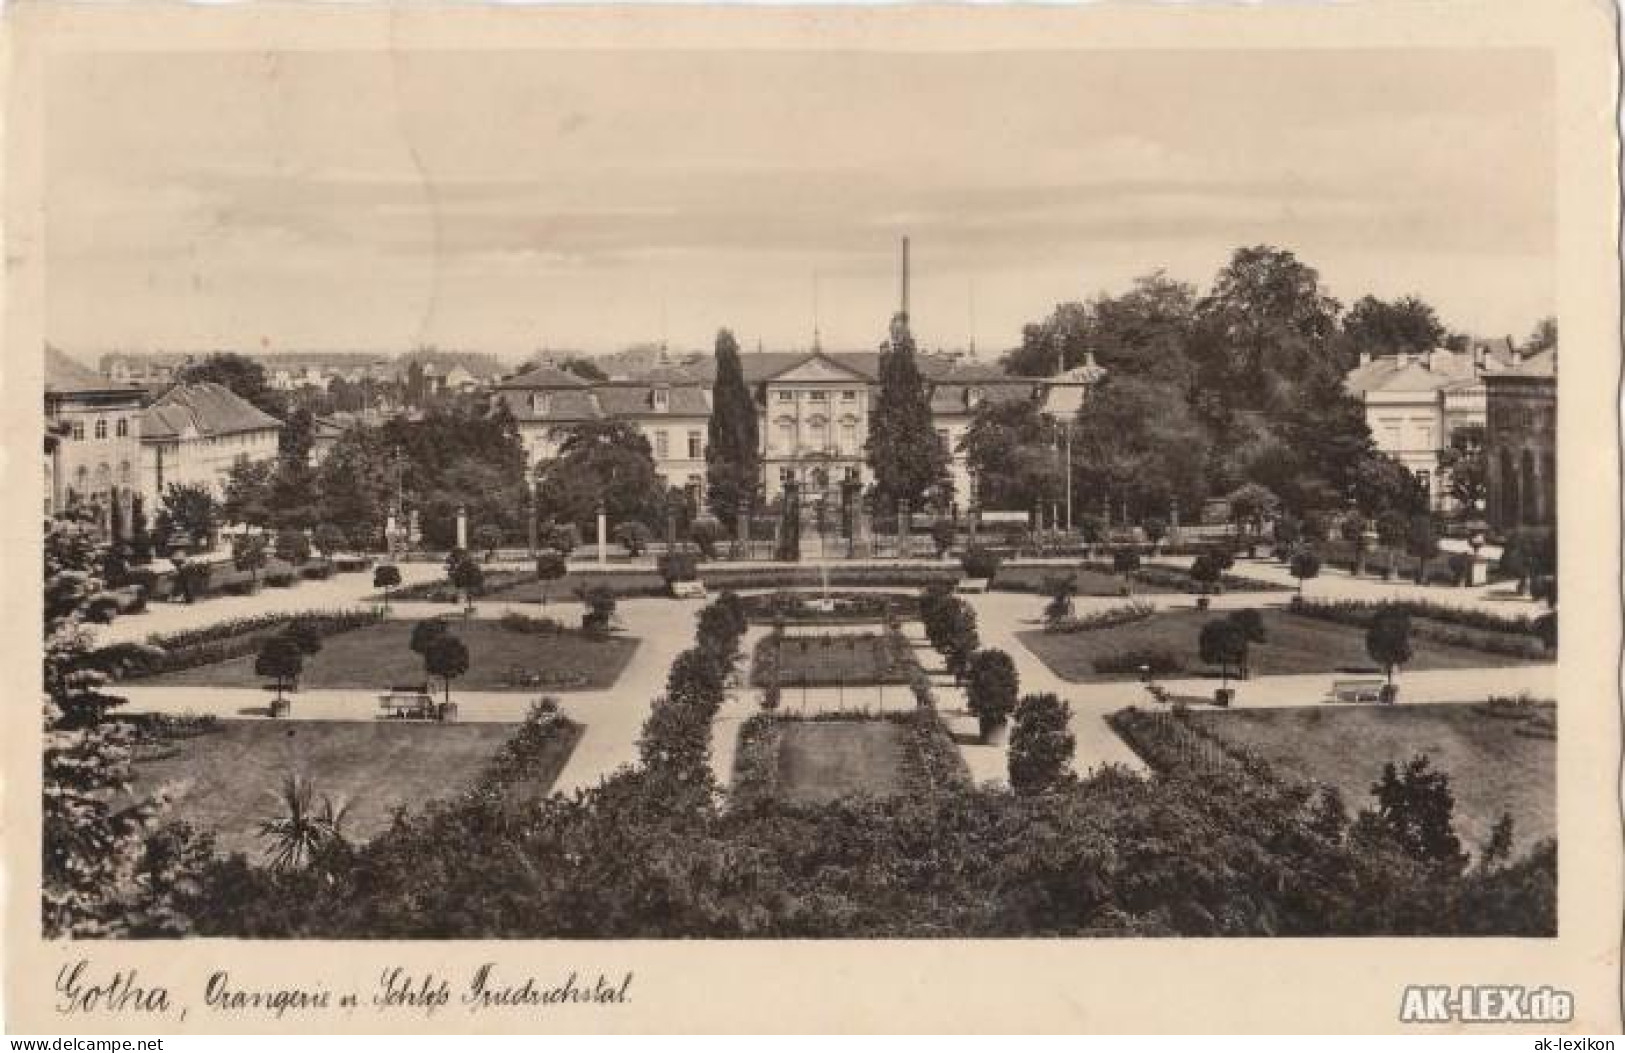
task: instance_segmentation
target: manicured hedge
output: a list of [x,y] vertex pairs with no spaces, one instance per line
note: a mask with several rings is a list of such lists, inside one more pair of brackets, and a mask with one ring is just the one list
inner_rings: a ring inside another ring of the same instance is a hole
[[[1412,617],[1411,630],[1416,637],[1435,643],[1531,660],[1541,660],[1551,657],[1545,643],[1540,638],[1533,619],[1524,616],[1510,617],[1479,610],[1412,600],[1387,604],[1405,610]],[[1383,604],[1355,601],[1316,601],[1295,599],[1291,607],[1293,614],[1364,628]]]
[[293,621],[304,621],[312,625],[319,637],[327,637],[382,621],[381,613],[370,611],[311,611],[233,619],[197,629],[170,634],[154,634],[147,642],[160,652],[129,669],[126,676],[131,679],[202,666],[256,654],[264,640],[281,632]]

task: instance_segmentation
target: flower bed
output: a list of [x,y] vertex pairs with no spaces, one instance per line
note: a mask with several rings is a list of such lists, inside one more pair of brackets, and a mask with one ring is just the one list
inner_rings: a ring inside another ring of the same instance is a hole
[[770,687],[776,684],[781,687],[890,684],[910,683],[910,671],[917,668],[910,649],[898,646],[898,638],[888,634],[862,633],[823,637],[787,637],[777,634],[768,635],[758,643],[754,652],[751,677],[756,686]]
[[233,619],[197,629],[168,634],[152,634],[146,642],[159,650],[127,667],[125,678],[133,679],[189,669],[256,654],[264,640],[280,633],[293,621],[303,621],[311,625],[319,637],[324,638],[382,622],[382,615],[374,611],[312,611]]
[[917,617],[919,597],[910,593],[873,593],[831,592],[827,598],[833,602],[833,609],[826,611],[819,604],[825,597],[820,593],[782,591],[741,597],[740,602],[747,617],[752,623],[817,624],[848,624],[882,621],[889,611],[894,617],[905,618]]
[[1118,625],[1130,624],[1152,617],[1156,612],[1156,607],[1151,603],[1137,602],[1128,605],[1080,616],[1071,616],[1046,622],[1044,631],[1050,633],[1069,633],[1086,632]]

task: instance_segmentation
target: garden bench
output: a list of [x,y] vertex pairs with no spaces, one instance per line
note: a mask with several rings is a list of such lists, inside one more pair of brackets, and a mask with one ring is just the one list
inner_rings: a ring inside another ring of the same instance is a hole
[[1331,689],[1331,697],[1333,701],[1359,702],[1376,702],[1381,700],[1381,693],[1385,680],[1374,678],[1361,678],[1357,679],[1338,679],[1333,681]]
[[980,578],[964,578],[957,584],[956,591],[960,593],[984,593],[988,591],[990,579]]
[[385,718],[406,719],[432,719],[436,718],[435,705],[432,696],[425,692],[406,690],[392,690],[379,696],[380,716]]
[[704,586],[700,581],[680,581],[671,583],[670,589],[673,597],[683,599],[691,598],[698,599],[704,599],[707,594]]

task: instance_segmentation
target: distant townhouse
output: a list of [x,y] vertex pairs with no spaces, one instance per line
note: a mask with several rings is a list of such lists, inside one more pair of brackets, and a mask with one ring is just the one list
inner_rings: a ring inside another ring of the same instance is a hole
[[1456,511],[1440,473],[1440,456],[1457,432],[1470,426],[1485,427],[1487,420],[1487,379],[1516,367],[1517,352],[1504,345],[1483,345],[1460,351],[1438,348],[1420,354],[1362,355],[1359,364],[1345,377],[1345,389],[1364,403],[1366,420],[1377,448],[1405,465],[1428,495],[1430,507],[1436,511]]
[[173,385],[159,395],[141,414],[139,425],[142,482],[140,488],[150,502],[156,502],[170,485],[201,485],[221,497],[229,471],[238,460],[265,460],[276,456],[282,423],[220,384],[205,382]]

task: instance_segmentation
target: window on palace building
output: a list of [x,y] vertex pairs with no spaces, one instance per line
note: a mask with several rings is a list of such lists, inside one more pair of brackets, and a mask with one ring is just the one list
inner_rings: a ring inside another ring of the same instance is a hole
[[1427,470],[1417,470],[1414,474],[1416,480],[1424,495],[1431,495],[1431,473]]
[[857,392],[854,390],[843,390],[841,393],[841,398],[843,402],[855,402],[857,398]]
[[793,422],[787,420],[779,422],[778,427],[779,443],[780,449],[788,451],[793,449],[794,445],[795,428]]
[[532,392],[530,399],[532,413],[540,415],[547,415],[550,411],[550,395],[545,392]]
[[792,401],[794,398],[794,392],[787,390],[779,390],[777,394],[778,401],[785,402]]
[[689,459],[700,459],[703,455],[701,433],[696,430],[692,430],[687,433],[687,455]]
[[85,433],[83,421],[75,421],[72,425],[72,429],[71,433],[74,440],[81,441],[85,439]]
[[855,421],[842,421],[840,433],[841,437],[841,447],[844,452],[855,452],[858,444],[857,435],[857,426]]
[[99,419],[95,422],[94,431],[95,438],[99,440],[103,440],[107,438],[107,422],[103,419]]
[[669,438],[668,433],[664,430],[658,430],[655,434],[655,454],[658,459],[667,459],[669,452]]
[[122,438],[128,437],[129,431],[129,424],[127,419],[123,418],[119,418],[116,423],[115,433],[117,437]]
[[821,391],[814,391],[809,393],[810,400],[816,402],[826,402],[828,398],[827,392]]
[[822,450],[827,446],[828,432],[827,421],[822,417],[813,417],[808,421],[809,431],[809,442],[814,449]]
[[944,450],[951,450],[950,441],[950,434],[948,429],[940,428],[935,430]]

